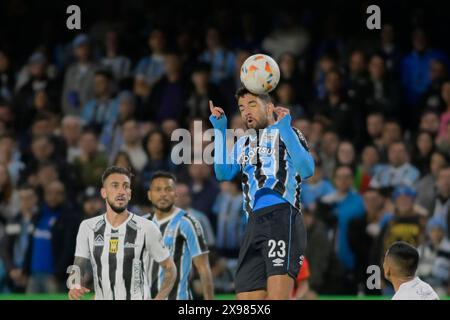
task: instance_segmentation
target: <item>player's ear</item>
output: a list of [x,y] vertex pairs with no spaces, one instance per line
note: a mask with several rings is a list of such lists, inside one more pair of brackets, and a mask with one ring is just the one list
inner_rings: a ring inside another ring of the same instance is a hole
[[101,190],[101,195],[103,199],[106,199],[107,198],[106,193],[106,191],[104,187],[102,187]]
[[147,192],[147,197],[150,202],[151,202],[151,195],[150,188]]

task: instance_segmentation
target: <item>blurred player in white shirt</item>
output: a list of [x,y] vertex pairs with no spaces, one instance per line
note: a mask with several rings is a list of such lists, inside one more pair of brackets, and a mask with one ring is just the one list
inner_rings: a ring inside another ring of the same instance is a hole
[[386,253],[383,265],[385,278],[393,284],[395,290],[395,294],[391,300],[439,300],[439,297],[430,285],[415,276],[419,260],[419,256],[418,251],[414,247],[407,243],[402,241],[399,241],[392,244]]

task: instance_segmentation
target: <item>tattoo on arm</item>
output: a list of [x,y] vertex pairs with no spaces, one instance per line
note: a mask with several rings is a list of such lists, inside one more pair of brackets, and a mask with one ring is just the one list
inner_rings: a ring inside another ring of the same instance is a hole
[[173,258],[168,258],[160,263],[160,266],[163,268],[164,272],[163,280],[159,291],[156,297],[155,296],[155,300],[162,300],[167,298],[171,291],[174,285],[176,279],[177,273],[176,267],[172,259]]
[[81,282],[80,285],[87,288],[91,282],[93,278],[93,273],[92,266],[89,259],[87,259],[83,257],[76,256],[74,260],[74,265],[78,267],[80,271],[80,278]]

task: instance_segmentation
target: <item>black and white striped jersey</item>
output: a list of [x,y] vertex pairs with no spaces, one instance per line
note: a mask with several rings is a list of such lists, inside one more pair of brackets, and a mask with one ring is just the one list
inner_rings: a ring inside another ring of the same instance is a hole
[[169,250],[164,246],[160,230],[153,222],[131,213],[126,221],[117,228],[113,228],[106,218],[106,214],[85,220],[81,223],[77,237],[76,251],[75,256],[82,257],[90,260],[93,268],[95,300],[141,300],[150,299],[150,262],[153,258],[157,262],[161,262],[170,256]]

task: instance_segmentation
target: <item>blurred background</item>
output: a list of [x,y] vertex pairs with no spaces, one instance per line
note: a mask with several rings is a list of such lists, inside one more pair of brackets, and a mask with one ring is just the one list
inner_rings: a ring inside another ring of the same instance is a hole
[[[448,39],[450,17],[444,1],[376,1],[372,2],[324,1],[184,1],[44,1],[2,0],[0,6],[0,274],[0,298],[65,298],[66,269],[73,261],[76,234],[81,220],[101,214],[104,204],[99,194],[100,178],[104,168],[113,164],[132,168],[135,175],[130,210],[141,215],[152,210],[146,195],[149,179],[155,170],[169,170],[177,175],[178,205],[201,220],[211,250],[210,259],[218,298],[232,298],[234,273],[244,226],[240,180],[218,183],[210,166],[205,164],[175,166],[170,159],[172,131],[177,128],[192,130],[193,120],[203,121],[203,129],[210,128],[208,100],[224,108],[232,128],[243,127],[234,98],[234,91],[240,86],[239,75],[241,65],[250,54],[267,53],[277,60],[281,70],[281,82],[271,94],[277,105],[290,108],[294,123],[306,136],[316,161],[316,174],[302,185],[303,211],[308,231],[307,267],[303,268],[293,298],[389,298],[394,292],[383,280],[381,290],[367,288],[367,266],[381,264],[386,248],[394,241],[404,240],[418,247],[421,257],[418,274],[444,298],[450,293],[450,240],[449,236],[450,186],[450,43]],[[381,9],[382,30],[368,30],[366,8],[377,3]],[[81,30],[68,30],[66,8],[73,3],[81,7]],[[191,281],[197,298],[201,299],[198,282],[194,273]]]

